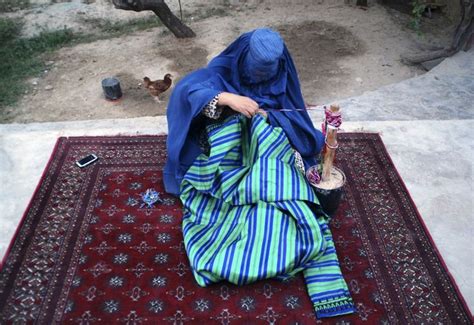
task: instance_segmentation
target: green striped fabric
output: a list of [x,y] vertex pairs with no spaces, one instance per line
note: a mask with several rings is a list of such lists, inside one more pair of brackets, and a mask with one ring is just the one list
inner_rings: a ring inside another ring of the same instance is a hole
[[250,120],[240,116],[232,116],[220,124],[215,124],[208,128],[209,143],[211,148],[209,156],[202,154],[195,161],[186,174],[181,186],[181,197],[184,207],[183,230],[185,246],[198,285],[204,286],[224,280],[240,285],[268,278],[286,279],[302,271],[306,280],[308,292],[318,317],[328,317],[354,312],[354,306],[340,269],[326,215],[319,213],[318,201],[311,187],[295,166],[293,150],[282,129],[270,126],[262,116],[258,115]]

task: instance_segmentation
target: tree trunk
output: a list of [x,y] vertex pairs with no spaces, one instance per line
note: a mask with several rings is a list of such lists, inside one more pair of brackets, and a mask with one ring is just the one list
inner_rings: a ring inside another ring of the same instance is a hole
[[461,20],[456,29],[451,48],[456,51],[463,50],[468,51],[473,44],[473,40],[474,8],[474,2],[467,0],[461,0]]
[[114,8],[125,10],[130,10],[138,12],[149,10],[154,12],[168,29],[178,38],[187,38],[196,36],[194,32],[173,14],[166,3],[162,0],[113,0]]
[[367,0],[357,0],[356,3],[357,6],[367,7],[368,5]]
[[424,62],[448,57],[456,53],[461,50],[467,51],[471,48],[474,40],[473,37],[474,11],[474,5],[473,1],[467,0],[460,0],[461,4],[461,19],[455,31],[453,39],[450,46],[442,50],[412,55],[402,56],[402,61],[408,64],[419,64]]

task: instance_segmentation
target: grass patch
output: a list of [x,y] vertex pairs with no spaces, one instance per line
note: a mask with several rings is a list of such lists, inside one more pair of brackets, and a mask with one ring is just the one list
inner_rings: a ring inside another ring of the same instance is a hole
[[31,5],[29,0],[0,0],[0,12],[10,12],[19,10],[27,8]]
[[98,40],[121,36],[135,32],[163,25],[157,17],[144,18],[134,19],[124,22],[113,22],[108,20],[87,18],[86,22],[98,30],[98,33],[88,34],[82,34],[74,33],[68,29],[56,31],[44,31],[32,38],[22,38],[21,35],[22,24],[14,20],[5,18],[0,18],[0,108],[14,104],[18,101],[28,88],[25,81],[28,78],[37,76],[45,67],[44,61],[46,55],[64,46],[92,42]]
[[41,58],[43,54],[53,51],[73,41],[74,37],[71,31],[67,30],[63,30],[51,32],[42,32],[37,36],[30,38],[20,38],[21,24],[11,19],[0,18],[0,107],[2,107],[13,104],[22,96],[26,88],[24,81],[25,79],[36,75],[44,68],[44,64]]

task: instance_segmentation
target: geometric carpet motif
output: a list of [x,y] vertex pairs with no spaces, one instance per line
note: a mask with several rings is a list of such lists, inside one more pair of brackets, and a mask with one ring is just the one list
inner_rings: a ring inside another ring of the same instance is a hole
[[[417,211],[378,134],[342,133],[339,137],[339,146],[336,165],[345,172],[347,179],[342,202],[331,226],[341,267],[357,308],[357,313],[324,320],[316,320],[301,274],[286,282],[267,280],[240,287],[223,282],[204,288],[198,286],[193,278],[183,244],[181,230],[182,207],[178,199],[163,193],[162,172],[166,157],[166,136],[71,137],[59,139],[39,185],[26,211],[5,258],[0,274],[0,323],[75,324],[392,324],[471,324],[471,316],[435,247]],[[150,188],[160,191],[162,202],[151,208],[142,205],[140,195]],[[75,160],[94,152],[101,159],[84,169],[76,167]]]

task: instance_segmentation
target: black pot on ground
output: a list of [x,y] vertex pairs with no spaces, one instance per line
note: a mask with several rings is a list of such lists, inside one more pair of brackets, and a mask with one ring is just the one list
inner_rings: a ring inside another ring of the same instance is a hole
[[122,93],[119,80],[115,78],[111,77],[113,78],[107,78],[102,80],[102,86],[105,97],[108,100],[117,100],[121,98],[122,97]]

